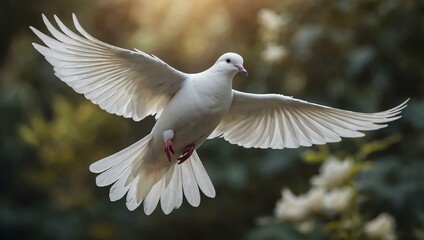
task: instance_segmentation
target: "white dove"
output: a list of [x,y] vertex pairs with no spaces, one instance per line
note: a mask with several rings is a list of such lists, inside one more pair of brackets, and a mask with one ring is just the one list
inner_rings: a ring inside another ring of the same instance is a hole
[[156,115],[157,121],[150,134],[132,145],[110,156],[91,164],[90,171],[99,174],[95,180],[98,187],[112,185],[109,196],[111,201],[119,200],[127,193],[126,206],[131,211],[135,209],[143,202],[145,214],[151,214],[159,202],[165,215],[182,205],[183,194],[192,206],[198,206],[200,202],[199,188],[208,197],[215,198],[215,190],[195,150],[207,139],[222,137],[231,143],[248,148],[270,148],[274,149],[295,148],[340,141],[342,136],[352,138],[365,136],[359,131],[380,129],[387,126],[385,123],[398,119],[408,100],[396,107],[386,111],[375,113],[361,113],[343,110],[320,105],[277,94],[253,94],[232,90],[232,79],[239,71],[247,76],[242,57],[235,53],[226,53],[218,58],[214,65],[201,73],[189,74],[176,70],[158,58],[138,50],[131,51],[113,46],[95,39],[82,28],[74,14],[73,18],[74,24],[80,35],[70,31],[55,15],[54,17],[61,31],[55,28],[43,14],[44,22],[54,39],[31,27],[32,30],[48,47],[33,43],[33,45],[54,68],[56,76],[95,104],[108,112],[138,121],[149,115]]

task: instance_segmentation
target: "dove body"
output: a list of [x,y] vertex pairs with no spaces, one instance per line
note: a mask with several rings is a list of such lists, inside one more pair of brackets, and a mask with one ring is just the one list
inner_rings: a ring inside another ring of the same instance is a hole
[[163,154],[163,145],[167,138],[163,133],[170,130],[173,132],[172,140],[174,144],[173,148],[176,154],[172,156],[172,160],[177,159],[183,152],[185,147],[192,144],[197,148],[202,144],[218,125],[231,106],[232,98],[232,80],[235,74],[222,74],[212,68],[204,72],[197,74],[192,74],[182,87],[166,106],[161,114],[152,130],[153,137],[152,144],[152,151],[154,155]]

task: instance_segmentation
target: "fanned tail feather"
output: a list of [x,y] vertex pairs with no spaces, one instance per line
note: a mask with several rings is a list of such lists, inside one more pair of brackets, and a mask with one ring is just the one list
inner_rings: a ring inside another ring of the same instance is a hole
[[90,171],[94,173],[99,173],[96,179],[96,185],[100,187],[111,185],[109,196],[111,201],[116,201],[122,198],[127,194],[126,201],[127,208],[131,211],[135,210],[143,202],[144,211],[148,216],[154,211],[160,200],[162,209],[165,214],[169,214],[172,210],[180,207],[183,201],[183,195],[185,196],[190,205],[197,207],[200,203],[200,193],[199,189],[207,196],[211,198],[215,198],[215,190],[211,181],[196,152],[194,152],[188,160],[181,164],[172,164],[163,168],[149,168],[147,162],[151,163],[153,161],[145,161],[148,154],[146,154],[152,135],[150,134],[139,141],[117,153],[96,162],[90,165]]

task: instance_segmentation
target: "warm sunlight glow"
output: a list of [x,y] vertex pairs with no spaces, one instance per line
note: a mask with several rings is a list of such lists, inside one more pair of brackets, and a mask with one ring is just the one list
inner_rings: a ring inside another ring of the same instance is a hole
[[211,48],[213,41],[218,40],[229,33],[232,24],[230,14],[226,9],[225,4],[219,4],[215,1],[211,0],[198,1],[193,5],[193,1],[181,0],[161,0],[157,1],[140,1],[132,11],[140,25],[139,31],[135,34],[131,40],[132,44],[136,46],[141,46],[145,49],[153,50],[162,49],[166,46],[175,45],[175,41],[180,43],[178,44],[180,53],[184,53],[189,57],[201,54]]

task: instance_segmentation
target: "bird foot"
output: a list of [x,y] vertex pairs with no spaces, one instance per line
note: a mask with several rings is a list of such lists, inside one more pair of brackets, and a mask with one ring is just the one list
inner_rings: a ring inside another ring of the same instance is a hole
[[165,141],[164,151],[166,154],[170,163],[171,159],[171,158],[174,153],[175,155],[175,152],[173,148],[173,143],[171,139],[169,139]]
[[178,164],[180,164],[186,161],[191,156],[195,149],[195,145],[191,144],[192,145],[189,145],[184,148],[184,152],[183,153],[178,159],[179,160]]

